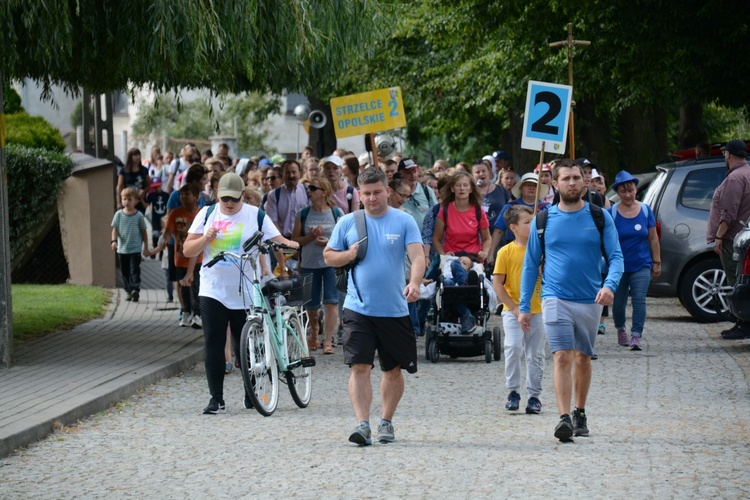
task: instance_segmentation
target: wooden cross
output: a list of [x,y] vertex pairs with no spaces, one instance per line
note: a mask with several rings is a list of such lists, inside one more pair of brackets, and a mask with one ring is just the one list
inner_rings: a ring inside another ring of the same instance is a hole
[[[573,40],[573,27],[572,23],[568,23],[568,36],[566,40],[549,43],[549,47],[558,47],[562,46],[567,47],[568,68],[569,80],[568,84],[573,88],[573,50],[574,46],[590,46],[592,42],[584,40]],[[570,157],[575,160],[574,120],[573,108],[575,105],[575,101],[572,99],[571,104],[569,126]]]

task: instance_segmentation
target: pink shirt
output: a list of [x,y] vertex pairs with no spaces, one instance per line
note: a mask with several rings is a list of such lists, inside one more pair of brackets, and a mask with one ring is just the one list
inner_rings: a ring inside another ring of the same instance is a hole
[[[350,212],[349,207],[351,203],[352,212],[358,210],[360,205],[360,200],[357,189],[353,189],[351,194],[347,193],[348,186],[344,185],[342,189],[336,192],[332,193],[331,198],[337,207],[341,209],[346,214]],[[351,200],[348,199],[351,195]]]

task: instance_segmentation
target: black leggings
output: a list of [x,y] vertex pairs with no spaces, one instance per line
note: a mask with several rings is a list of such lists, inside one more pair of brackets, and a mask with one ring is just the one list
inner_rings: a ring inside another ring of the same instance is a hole
[[212,397],[219,400],[223,400],[223,386],[225,374],[225,348],[227,325],[230,327],[232,336],[232,345],[235,355],[239,357],[239,347],[241,331],[246,319],[246,314],[244,310],[237,310],[229,309],[220,302],[212,298],[201,296],[200,300],[201,316],[203,325],[205,348],[205,359],[204,363],[209,390]]

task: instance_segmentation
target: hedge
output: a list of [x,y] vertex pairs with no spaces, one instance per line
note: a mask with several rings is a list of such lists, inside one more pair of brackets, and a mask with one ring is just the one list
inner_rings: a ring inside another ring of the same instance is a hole
[[9,235],[11,250],[11,260],[14,261],[31,243],[32,228],[45,222],[44,217],[55,204],[63,181],[69,176],[73,167],[73,161],[67,155],[39,148],[31,148],[9,143],[7,150],[7,169],[9,212]]
[[34,117],[23,111],[16,113],[5,115],[6,141],[9,144],[17,144],[35,148],[42,148],[62,153],[65,148],[65,143],[59,131],[42,117]]

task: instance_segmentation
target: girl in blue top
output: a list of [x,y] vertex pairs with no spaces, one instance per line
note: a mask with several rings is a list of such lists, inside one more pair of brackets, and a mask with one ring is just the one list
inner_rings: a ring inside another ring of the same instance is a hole
[[[617,174],[613,187],[620,197],[620,202],[614,204],[609,210],[614,221],[624,259],[624,272],[614,295],[613,316],[620,346],[630,346],[631,350],[641,350],[640,340],[643,332],[646,314],[646,295],[651,278],[657,278],[661,272],[660,250],[654,214],[649,206],[638,201],[635,197],[638,180],[624,170]],[[632,317],[631,336],[629,342],[625,326],[627,299],[631,296]]]

